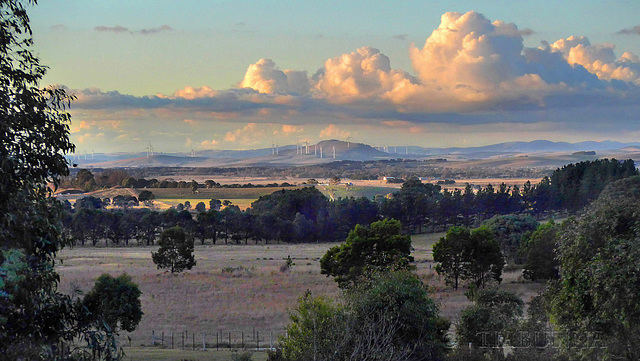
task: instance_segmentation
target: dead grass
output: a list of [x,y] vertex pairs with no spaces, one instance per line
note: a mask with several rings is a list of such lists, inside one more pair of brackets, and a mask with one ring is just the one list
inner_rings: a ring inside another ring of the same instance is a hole
[[[157,270],[151,260],[151,252],[158,248],[141,246],[114,248],[79,247],[63,250],[59,255],[60,264],[56,267],[61,276],[60,291],[67,293],[89,290],[97,277],[104,273],[115,275],[127,272],[139,286],[143,293],[141,299],[144,316],[136,331],[130,334],[133,346],[150,345],[151,333],[191,332],[212,334],[229,331],[251,333],[254,328],[262,335],[281,334],[288,321],[288,311],[296,306],[298,298],[308,290],[315,294],[337,297],[340,292],[333,280],[320,274],[319,260],[334,243],[319,244],[195,245],[197,265],[190,271],[175,275]],[[413,243],[416,272],[431,288],[433,298],[439,303],[441,314],[454,321],[462,309],[470,304],[464,295],[464,289],[454,290],[444,284],[444,279],[435,272],[431,250],[432,246],[444,233],[413,236]],[[521,283],[521,270],[506,273],[501,287],[514,292],[527,301],[545,287],[540,284]],[[289,271],[281,273],[280,268],[289,254],[295,263]]]
[[[196,351],[189,350],[173,349],[148,348],[135,347],[133,348],[125,348],[126,355],[124,361],[142,360],[147,361],[180,361],[184,360],[203,361],[231,361],[235,351],[222,350],[218,351],[209,350],[205,352],[196,350]],[[267,355],[265,351],[260,351],[258,352],[252,352],[252,359],[256,361],[267,360]],[[238,351],[242,353],[246,351]]]

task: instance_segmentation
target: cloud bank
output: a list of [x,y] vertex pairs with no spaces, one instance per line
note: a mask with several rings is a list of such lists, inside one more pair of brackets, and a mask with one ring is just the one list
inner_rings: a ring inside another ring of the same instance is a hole
[[[287,69],[281,70],[273,60],[264,58],[248,66],[244,76],[233,89],[215,90],[208,87],[186,87],[171,94],[160,94],[140,97],[94,89],[76,90],[77,99],[73,109],[121,111],[141,109],[166,117],[176,116],[180,119],[237,121],[249,126],[225,134],[226,141],[248,141],[261,134],[255,123],[270,123],[294,125],[323,122],[323,134],[344,136],[349,131],[338,128],[336,124],[372,122],[395,129],[400,125],[410,133],[418,133],[422,128],[418,124],[433,123],[468,124],[496,122],[496,114],[503,112],[545,112],[552,109],[575,109],[598,106],[637,109],[640,105],[640,57],[627,51],[618,57],[612,44],[592,44],[586,37],[572,36],[552,42],[543,42],[536,48],[525,48],[523,38],[534,33],[531,29],[519,29],[515,24],[497,20],[493,22],[478,12],[457,13],[450,12],[442,15],[440,24],[421,45],[411,44],[408,53],[414,73],[392,68],[391,59],[376,48],[365,47],[325,60],[323,67],[310,76],[306,71]],[[135,33],[150,34],[173,30],[167,24],[157,28],[139,30]],[[122,26],[108,27],[100,26],[94,30],[119,33],[132,31]],[[511,116],[509,122],[532,122],[537,118],[529,116]],[[282,134],[296,134],[299,128],[281,128]],[[636,27],[618,32],[625,34],[635,32]],[[208,140],[207,147],[216,146],[215,142]],[[406,35],[395,35],[398,40],[406,39]],[[584,122],[597,122],[586,118]]]

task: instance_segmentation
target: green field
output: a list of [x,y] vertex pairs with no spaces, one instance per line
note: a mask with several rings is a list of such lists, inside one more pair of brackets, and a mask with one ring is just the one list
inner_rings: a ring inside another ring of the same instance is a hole
[[335,198],[345,198],[352,197],[356,198],[363,197],[370,199],[370,200],[377,195],[388,195],[386,194],[397,192],[399,188],[367,186],[353,186],[337,185],[333,186],[329,185],[330,186],[318,186],[318,189],[326,196],[330,198],[331,194]]

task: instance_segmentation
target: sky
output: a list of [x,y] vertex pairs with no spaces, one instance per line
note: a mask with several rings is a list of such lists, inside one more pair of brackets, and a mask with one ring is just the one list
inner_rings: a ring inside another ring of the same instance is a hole
[[615,140],[629,142],[640,139],[640,2],[635,0],[441,1],[258,1],[151,0],[115,1],[40,0],[38,5],[29,9],[36,51],[42,62],[50,68],[41,85],[64,87],[77,97],[71,108],[71,137],[79,152],[143,152],[150,142],[157,152],[186,152],[210,149],[250,149],[332,139],[349,140],[373,145],[472,146],[511,141],[545,139],[554,141]]

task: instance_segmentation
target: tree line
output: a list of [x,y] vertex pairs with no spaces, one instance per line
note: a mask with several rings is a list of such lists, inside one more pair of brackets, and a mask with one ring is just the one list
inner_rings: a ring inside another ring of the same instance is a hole
[[[368,224],[381,219],[395,219],[401,221],[405,232],[416,233],[445,230],[452,226],[473,227],[496,215],[525,214],[538,218],[555,211],[575,212],[595,198],[605,186],[613,181],[638,174],[632,160],[602,159],[571,164],[557,170],[537,184],[525,183],[522,188],[516,186],[510,187],[503,183],[496,189],[491,185],[475,190],[469,183],[462,189],[449,190],[414,178],[406,181],[398,192],[385,196],[381,195],[372,198],[339,198],[331,201],[314,187],[281,190],[261,197],[245,210],[226,202],[223,209],[219,200],[210,200],[208,211],[203,201],[192,209],[190,204],[160,212],[148,209],[132,209],[141,201],[147,202],[153,200],[153,194],[147,190],[143,191],[137,200],[134,196],[116,196],[113,200],[90,197],[79,198],[74,208],[67,204],[66,229],[82,246],[87,242],[95,245],[101,240],[114,245],[127,244],[132,239],[152,245],[162,230],[176,226],[182,227],[189,235],[203,244],[207,242],[215,243],[221,238],[225,243],[270,242],[295,242],[342,241],[356,224]],[[507,251],[510,261],[517,257],[517,250],[512,247]],[[114,210],[102,209],[110,203],[118,208]]]

